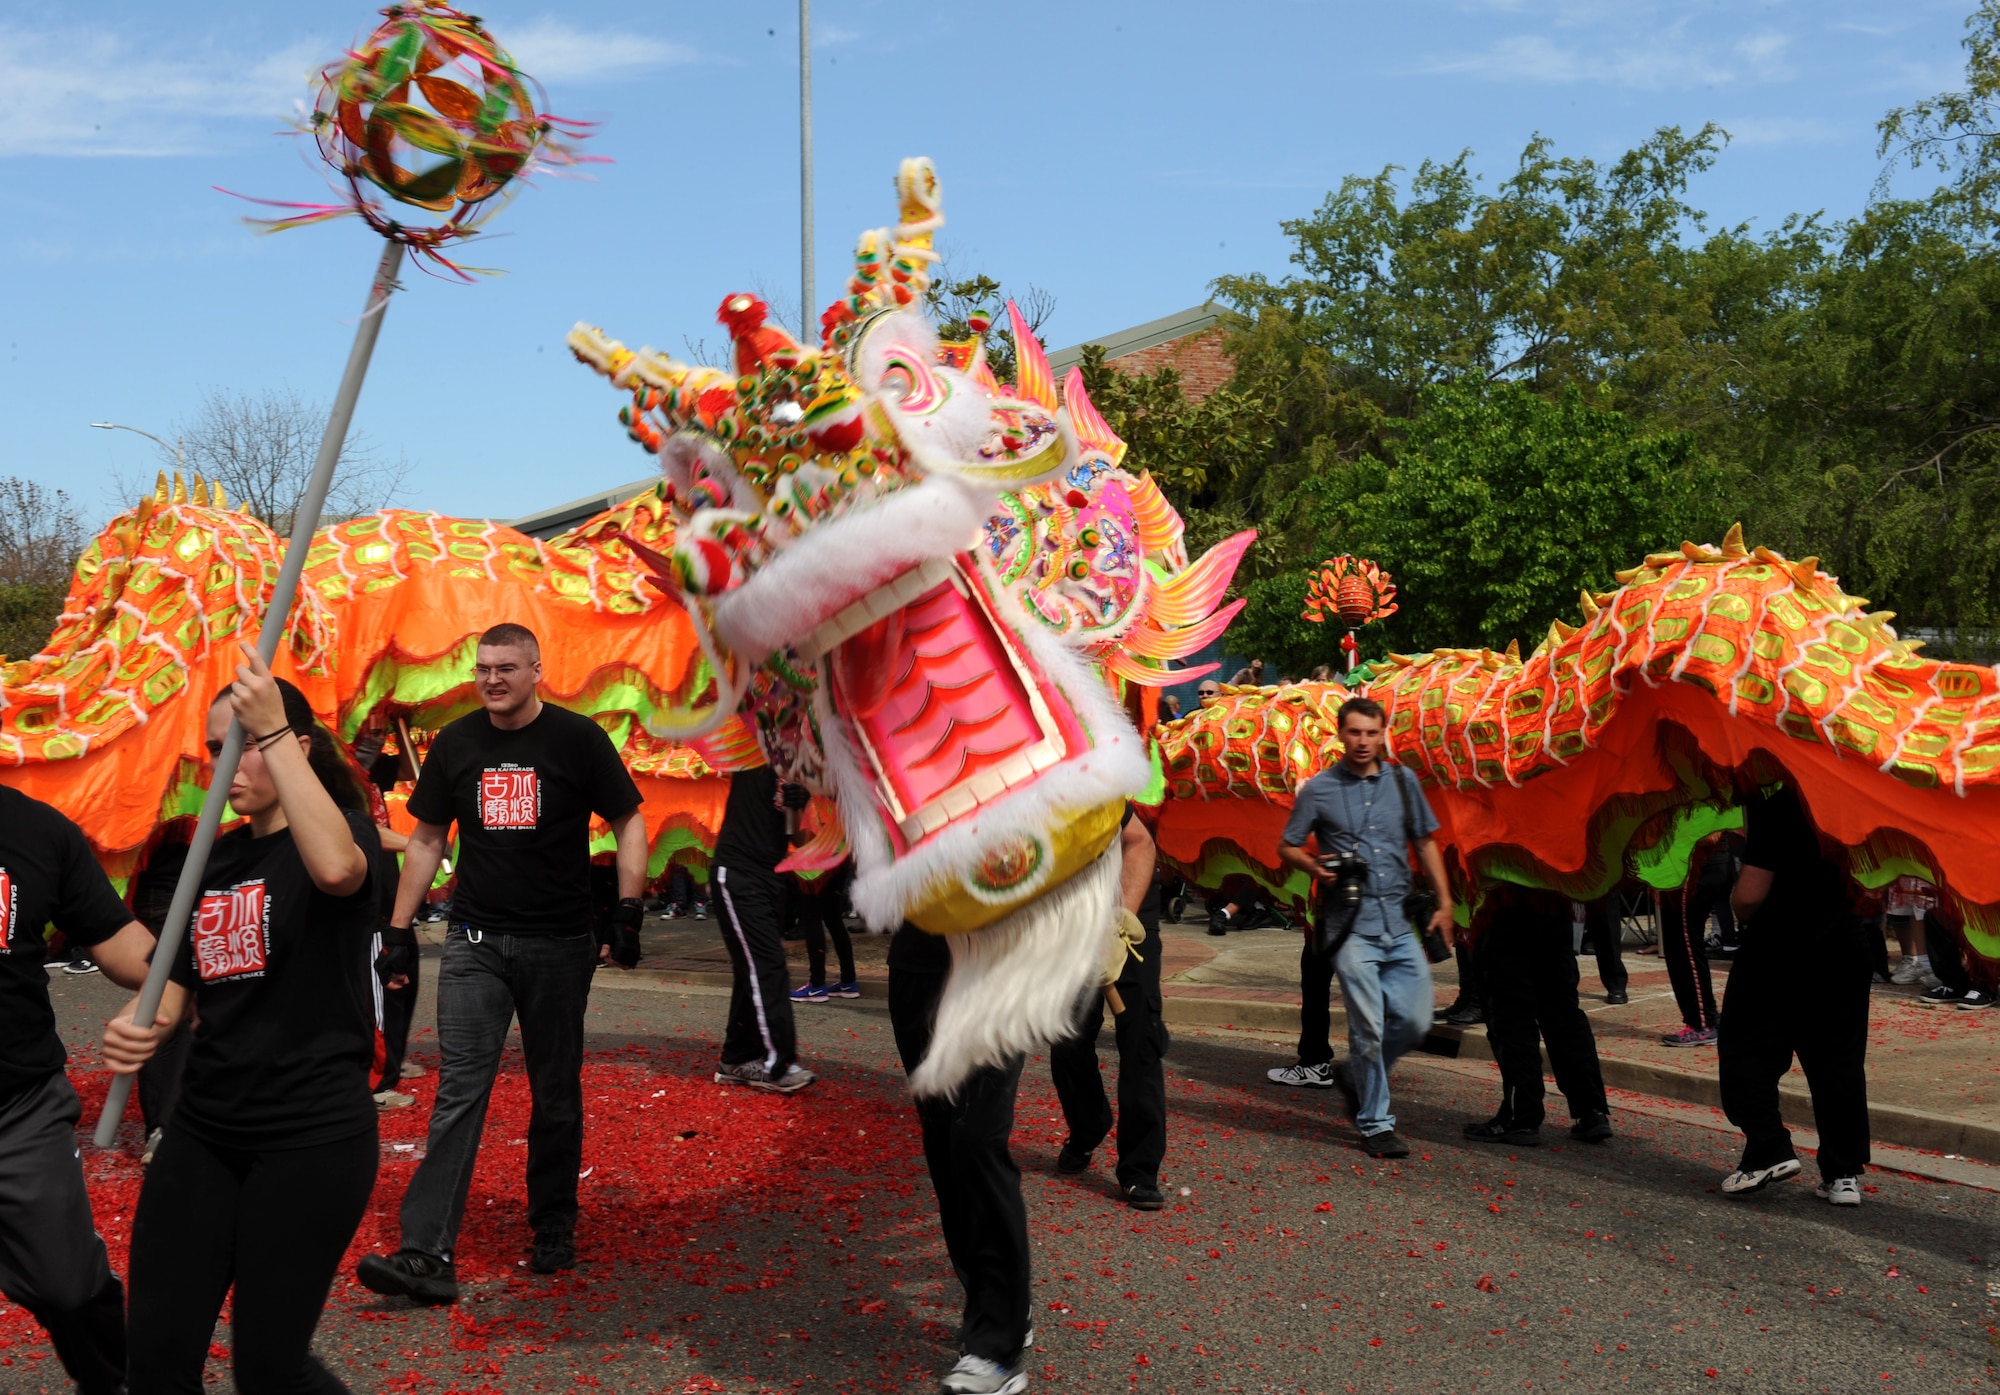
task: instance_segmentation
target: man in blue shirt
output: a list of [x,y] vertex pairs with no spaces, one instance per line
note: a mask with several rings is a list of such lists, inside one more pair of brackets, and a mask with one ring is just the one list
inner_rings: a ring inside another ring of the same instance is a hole
[[[1408,1156],[1409,1146],[1396,1134],[1388,1087],[1388,1068],[1422,1041],[1433,1018],[1431,970],[1420,939],[1404,916],[1403,903],[1412,886],[1408,851],[1412,845],[1439,904],[1428,925],[1453,942],[1453,904],[1442,858],[1431,836],[1439,825],[1411,772],[1381,762],[1386,743],[1383,708],[1368,698],[1352,698],[1338,709],[1338,731],[1344,749],[1342,759],[1301,786],[1278,847],[1281,860],[1313,877],[1323,894],[1335,879],[1321,860],[1342,853],[1359,857],[1367,869],[1352,927],[1331,959],[1316,950],[1316,932],[1309,926],[1301,962],[1303,1004],[1300,1064],[1270,1073],[1277,1082],[1340,1086],[1370,1155],[1387,1158]],[[1326,1040],[1327,996],[1332,975],[1338,975],[1348,1018],[1350,1054],[1344,1072],[1333,1062]],[[1311,1022],[1304,1019],[1317,1000],[1318,1042],[1309,1041]],[[1304,847],[1309,834],[1318,846],[1316,854]]]

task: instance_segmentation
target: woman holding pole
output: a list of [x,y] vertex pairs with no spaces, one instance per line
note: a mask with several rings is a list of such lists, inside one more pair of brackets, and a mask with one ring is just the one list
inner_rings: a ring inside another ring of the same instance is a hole
[[207,745],[211,760],[221,751],[233,716],[246,734],[242,758],[229,785],[229,803],[249,824],[217,840],[201,884],[200,900],[151,1027],[135,1026],[132,1006],[106,1026],[103,1054],[114,1072],[133,1073],[198,1005],[199,1018],[176,1117],[145,1177],[132,1233],[129,1312],[131,1393],[200,1391],[214,1325],[233,1286],[233,1375],[244,1393],[347,1390],[310,1355],[309,1345],[338,1265],[365,1211],[378,1163],[375,1106],[369,1092],[374,1028],[370,956],[375,920],[375,831],[354,778],[302,694],[245,645],[246,660],[208,711]]

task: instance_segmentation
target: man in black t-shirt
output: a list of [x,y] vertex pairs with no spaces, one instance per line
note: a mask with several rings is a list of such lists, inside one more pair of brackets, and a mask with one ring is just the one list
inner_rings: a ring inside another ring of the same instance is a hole
[[104,1395],[124,1389],[126,1357],[123,1286],[109,1269],[106,1248],[95,1230],[74,1135],[82,1107],[64,1072],[66,1059],[46,985],[44,928],[53,924],[73,947],[89,948],[104,974],[125,987],[137,987],[146,974],[154,938],[131,914],[92,857],[81,829],[57,811],[12,789],[0,785],[0,1293],[41,1321],[66,1369],[83,1395]]
[[[535,1237],[529,1268],[546,1274],[572,1266],[583,1121],[581,1077],[584,1015],[593,971],[600,961],[635,964],[648,848],[639,792],[606,734],[592,720],[541,702],[539,646],[527,628],[505,623],[480,636],[474,682],[484,708],[443,728],[430,750],[407,808],[418,822],[405,853],[391,929],[408,928],[442,860],[452,824],[458,827],[457,887],[439,974],[437,1014],[442,1067],[425,1155],[401,1207],[402,1246],[394,1255],[364,1257],[356,1273],[365,1287],[426,1302],[450,1302],[458,1296],[453,1257],[491,1089],[510,1024],[518,1014],[532,1100],[527,1157],[528,1220]],[[619,903],[602,948],[592,933],[590,815],[605,818],[616,841]]]
[[795,835],[788,831],[787,811],[805,808],[810,796],[802,785],[781,785],[774,770],[767,766],[734,772],[716,847],[712,875],[715,916],[732,964],[734,989],[715,1081],[786,1094],[804,1088],[817,1077],[796,1062],[796,1034],[787,959],[782,937],[790,888],[777,871]]
[[1740,1166],[1720,1183],[1724,1194],[1743,1197],[1802,1170],[1780,1112],[1779,1084],[1796,1056],[1807,1077],[1819,1139],[1820,1197],[1842,1207],[1861,1203],[1859,1177],[1871,1156],[1865,1070],[1869,1001],[1869,957],[1852,917],[1845,914],[1846,875],[1826,857],[1797,792],[1787,784],[1746,800],[1743,867],[1730,900],[1742,934],[1725,992],[1717,1041],[1721,1102],[1727,1116],[1746,1136]]

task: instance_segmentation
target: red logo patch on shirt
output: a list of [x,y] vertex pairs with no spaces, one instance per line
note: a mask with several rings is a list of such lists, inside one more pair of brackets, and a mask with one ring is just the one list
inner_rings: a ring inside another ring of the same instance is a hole
[[504,766],[484,770],[480,782],[480,809],[482,826],[488,829],[531,829],[537,827],[540,810],[538,774],[534,767]]
[[9,952],[13,947],[11,941],[11,930],[15,917],[15,890],[11,875],[6,869],[0,867],[0,952]]
[[194,919],[193,940],[198,973],[204,982],[263,973],[267,966],[268,934],[268,896],[265,882],[260,878],[222,891],[204,893]]

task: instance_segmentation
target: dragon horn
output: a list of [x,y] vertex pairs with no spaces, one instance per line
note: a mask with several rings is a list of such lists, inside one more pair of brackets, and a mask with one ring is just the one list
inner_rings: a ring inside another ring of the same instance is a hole
[[1081,370],[1072,365],[1062,382],[1063,397],[1079,442],[1086,450],[1099,450],[1108,456],[1114,465],[1121,464],[1128,448],[1112,429],[1090,400]]
[[1156,588],[1147,604],[1146,617],[1162,629],[1179,629],[1200,623],[1221,601],[1229,586],[1240,559],[1257,537],[1255,530],[1245,530],[1213,546],[1184,571]]
[[1016,380],[1013,393],[1020,399],[1033,402],[1052,413],[1058,408],[1053,371],[1039,342],[1013,300],[1009,299],[1006,306],[1013,335],[1016,355]]

